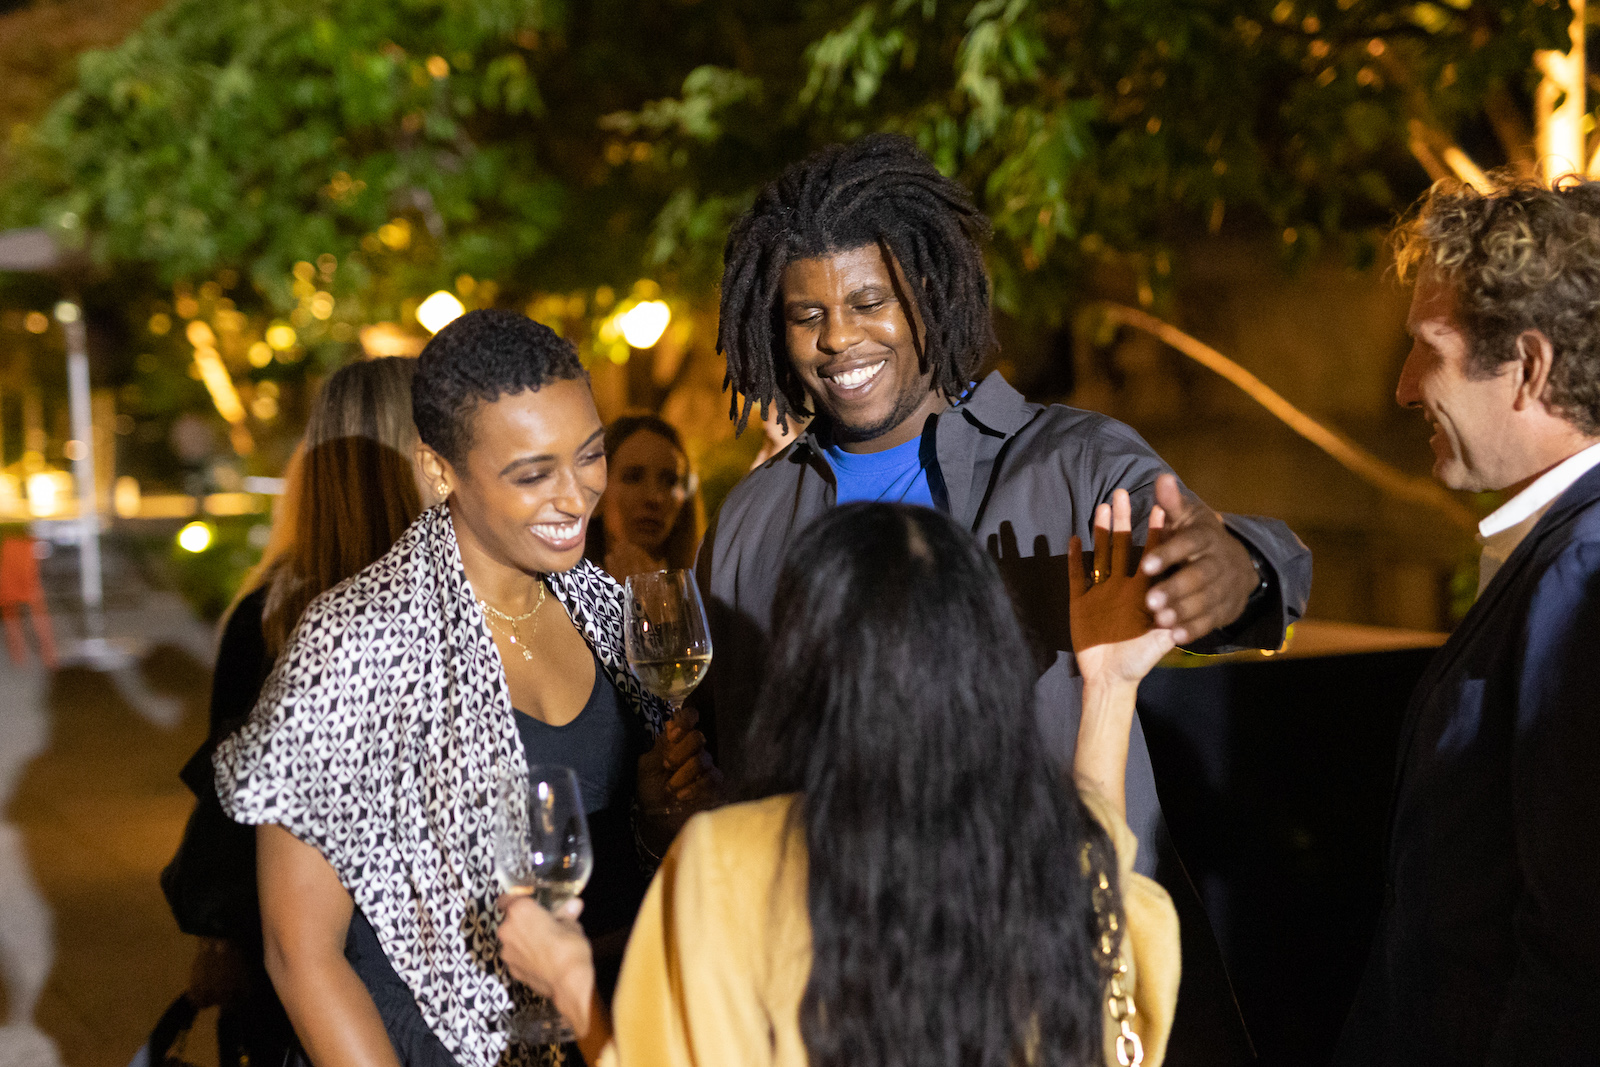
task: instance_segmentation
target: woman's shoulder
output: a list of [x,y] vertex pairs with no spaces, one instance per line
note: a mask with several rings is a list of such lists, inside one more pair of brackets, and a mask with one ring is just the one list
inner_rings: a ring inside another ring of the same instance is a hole
[[756,800],[730,804],[696,815],[689,824],[700,823],[720,839],[763,838],[777,832],[788,819],[798,794],[777,795]]
[[788,820],[797,795],[786,794],[728,805],[693,816],[680,833],[678,847],[682,862],[748,866],[759,864],[765,866],[774,863],[788,829]]

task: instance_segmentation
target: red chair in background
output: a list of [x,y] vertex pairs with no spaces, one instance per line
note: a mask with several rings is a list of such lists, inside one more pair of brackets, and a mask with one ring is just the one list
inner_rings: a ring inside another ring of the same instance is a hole
[[27,651],[22,624],[21,607],[28,607],[42,662],[53,670],[57,665],[57,655],[50,618],[41,583],[35,539],[27,536],[9,536],[0,541],[0,613],[4,619],[8,651],[13,662],[19,664],[26,663]]

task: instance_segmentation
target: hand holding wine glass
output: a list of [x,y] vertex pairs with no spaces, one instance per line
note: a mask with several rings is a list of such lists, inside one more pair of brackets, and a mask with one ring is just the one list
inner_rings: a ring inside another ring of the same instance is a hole
[[705,749],[705,736],[695,729],[697,714],[683,703],[706,674],[713,654],[708,622],[691,571],[655,571],[627,578],[625,589],[625,645],[630,666],[645,688],[667,702],[673,714],[651,751],[640,762],[640,788],[645,807],[653,814],[670,816],[679,822],[695,803],[713,800],[720,778]]
[[[525,896],[556,912],[583,891],[593,867],[593,851],[579,787],[574,771],[565,767],[534,765],[524,775],[512,773],[500,780],[495,839],[496,870],[507,897]],[[547,1001],[518,1011],[511,1020],[511,1037],[528,1045],[558,1044],[573,1039],[572,1031]]]

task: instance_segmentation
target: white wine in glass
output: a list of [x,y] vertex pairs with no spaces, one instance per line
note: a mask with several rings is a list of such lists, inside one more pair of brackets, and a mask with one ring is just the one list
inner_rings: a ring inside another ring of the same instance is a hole
[[683,569],[634,575],[627,579],[624,612],[626,653],[631,669],[646,688],[671,706],[674,716],[705,675],[712,660],[713,649],[707,619],[692,572]]
[[645,688],[670,704],[676,711],[700,682],[710,666],[712,656],[708,653],[655,659],[630,660],[630,666]]
[[[574,771],[565,767],[533,764],[525,774],[509,773],[500,779],[495,828],[496,872],[507,894],[527,896],[552,911],[579,894],[585,886],[593,868],[593,850],[579,786]],[[576,1040],[569,1026],[549,1002],[543,1000],[514,1014],[509,1027],[512,1039],[527,1045],[559,1044]]]

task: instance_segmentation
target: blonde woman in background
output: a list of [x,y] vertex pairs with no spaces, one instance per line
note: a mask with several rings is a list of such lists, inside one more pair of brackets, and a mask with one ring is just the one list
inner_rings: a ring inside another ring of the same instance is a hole
[[433,498],[415,470],[417,436],[410,411],[414,358],[383,358],[351,364],[333,373],[318,392],[302,442],[291,459],[264,558],[247,578],[223,625],[212,685],[209,736],[180,774],[198,798],[177,856],[162,875],[162,886],[182,931],[203,938],[191,975],[189,995],[197,1007],[219,1004],[219,1064],[280,1064],[293,1040],[292,1031],[263,968],[253,830],[226,819],[217,802],[211,760],[216,745],[248,717],[267,675],[310,601],[379,558]]

